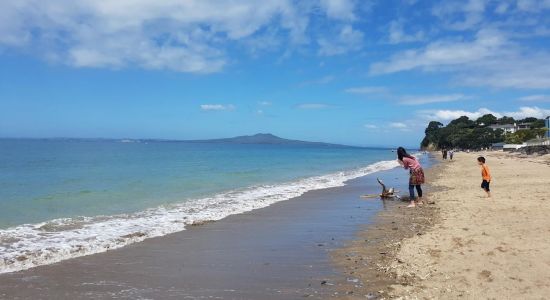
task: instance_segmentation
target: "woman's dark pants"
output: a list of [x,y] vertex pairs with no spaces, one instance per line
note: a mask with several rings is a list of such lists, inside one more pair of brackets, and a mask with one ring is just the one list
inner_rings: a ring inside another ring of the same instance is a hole
[[422,190],[421,185],[409,185],[409,189],[410,197],[411,200],[415,199],[415,194],[414,192],[415,186],[418,194],[418,197],[422,197]]

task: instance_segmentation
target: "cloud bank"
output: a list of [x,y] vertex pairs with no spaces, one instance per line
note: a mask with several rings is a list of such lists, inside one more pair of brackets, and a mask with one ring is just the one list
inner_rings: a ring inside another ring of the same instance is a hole
[[529,117],[535,117],[541,119],[550,116],[550,110],[537,107],[521,107],[516,111],[500,111],[502,112],[495,111],[485,108],[481,108],[475,111],[455,110],[431,110],[419,111],[420,116],[427,120],[432,120],[446,122],[458,118],[462,116],[466,116],[474,120],[486,114],[492,114],[499,118],[505,116],[512,117],[516,119],[521,119]]
[[[198,73],[209,73],[221,71],[229,62],[226,49],[228,45],[236,43],[276,46],[280,38],[289,47],[308,43],[307,29],[312,15],[319,10],[323,13],[319,17],[347,24],[357,18],[354,13],[356,2],[349,0],[292,1],[288,0],[239,0],[227,1],[205,0],[168,0],[158,1],[136,0],[60,0],[54,1],[32,0],[0,0],[0,49],[19,50],[36,55],[53,62],[79,67],[164,69],[181,72]],[[343,25],[333,47],[322,43],[320,52],[324,55],[338,55],[358,47],[357,42],[363,34],[349,25]]]

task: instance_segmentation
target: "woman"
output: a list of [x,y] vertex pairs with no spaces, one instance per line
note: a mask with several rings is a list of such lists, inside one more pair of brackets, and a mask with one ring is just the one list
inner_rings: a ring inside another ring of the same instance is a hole
[[[401,163],[399,164],[410,171],[409,185],[410,201],[411,201],[409,207],[414,207],[418,204],[423,204],[422,197],[422,190],[421,185],[425,183],[424,173],[422,168],[420,164],[416,158],[408,154],[402,146],[397,149],[398,162]],[[415,192],[414,194],[415,187],[418,194],[418,199],[419,200],[415,201]]]

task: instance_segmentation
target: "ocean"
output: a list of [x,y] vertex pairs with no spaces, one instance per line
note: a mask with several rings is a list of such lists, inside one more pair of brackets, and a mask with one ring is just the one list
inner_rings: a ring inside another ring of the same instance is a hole
[[388,149],[378,149],[305,145],[277,145],[110,140],[68,140],[0,139],[0,273],[15,271],[117,248],[152,237],[160,236],[183,230],[191,224],[219,220],[229,215],[241,213],[293,198],[311,190],[342,186],[347,180],[396,167],[395,154]]

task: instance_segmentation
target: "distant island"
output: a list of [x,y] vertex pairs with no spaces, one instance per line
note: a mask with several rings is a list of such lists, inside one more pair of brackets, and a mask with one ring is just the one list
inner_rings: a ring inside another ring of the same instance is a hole
[[340,147],[359,148],[359,147],[336,144],[327,143],[321,142],[313,142],[287,139],[279,137],[269,133],[258,133],[260,134],[240,136],[229,138],[212,139],[202,140],[190,140],[182,141],[180,142],[195,143],[216,143],[239,144],[259,144],[282,145],[306,145],[328,147]]
[[159,139],[145,138],[81,138],[63,137],[41,138],[0,138],[1,139],[24,140],[77,141],[85,142],[88,141],[99,141],[127,143],[140,143],[153,142],[176,143],[208,143],[212,144],[216,143],[223,144],[254,144],[277,145],[294,145],[341,148],[369,148],[384,149],[386,148],[370,147],[364,147],[320,142],[316,142],[296,140],[282,138],[269,133],[257,133],[259,134],[239,136],[227,138],[196,140]]

